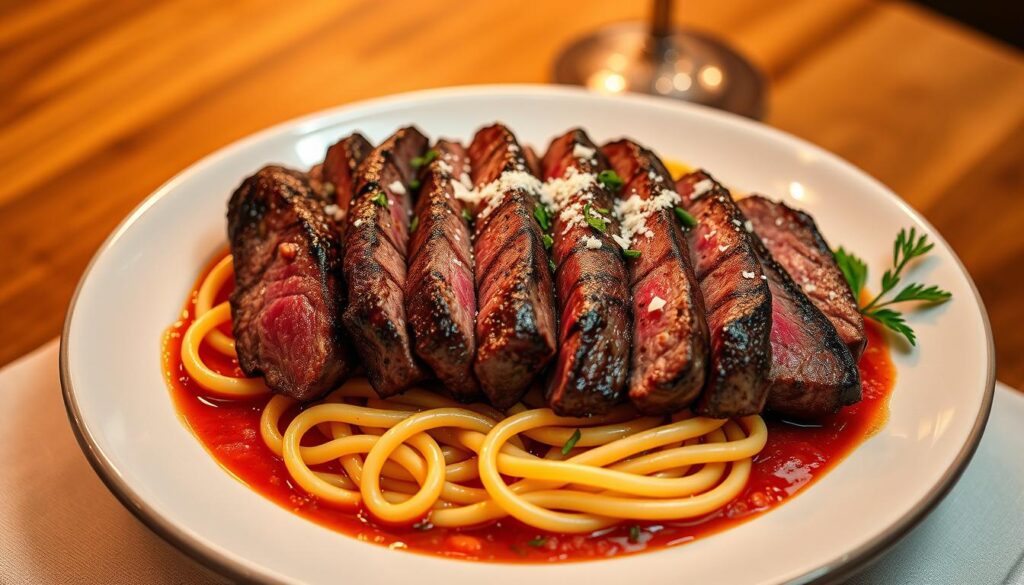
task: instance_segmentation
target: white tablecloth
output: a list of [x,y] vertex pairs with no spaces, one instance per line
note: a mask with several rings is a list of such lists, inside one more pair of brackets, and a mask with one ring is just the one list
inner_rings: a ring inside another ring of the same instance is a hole
[[[117,502],[95,475],[77,445],[65,415],[57,373],[57,344],[55,340],[0,371],[0,418],[0,584],[97,583],[115,585],[149,583],[221,583],[221,578],[196,564],[148,530]],[[882,559],[853,578],[850,584],[1024,584],[1024,395],[999,384],[990,421],[978,451],[961,480],[937,509],[915,530]]]

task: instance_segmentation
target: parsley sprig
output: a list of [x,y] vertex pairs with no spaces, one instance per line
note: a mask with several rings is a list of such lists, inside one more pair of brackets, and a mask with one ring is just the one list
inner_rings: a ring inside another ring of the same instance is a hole
[[599,173],[596,180],[601,183],[605,188],[614,193],[619,192],[624,184],[624,182],[620,176],[613,170],[604,170]]
[[604,233],[607,229],[607,222],[602,212],[606,213],[609,211],[605,209],[594,208],[589,203],[584,205],[583,212],[583,216],[587,224],[598,231]]
[[[890,305],[907,302],[923,302],[939,304],[949,300],[953,295],[935,285],[928,286],[918,283],[909,283],[888,299],[883,298],[899,286],[904,270],[912,260],[923,257],[935,247],[933,243],[928,242],[926,234],[918,235],[912,226],[909,231],[901,229],[893,245],[893,266],[883,274],[881,282],[881,291],[870,301],[859,309],[861,313],[893,331],[904,336],[911,345],[916,345],[916,334],[907,324],[901,312],[890,307]],[[866,263],[855,255],[840,247],[835,253],[836,262],[857,299],[867,282],[868,268]]]

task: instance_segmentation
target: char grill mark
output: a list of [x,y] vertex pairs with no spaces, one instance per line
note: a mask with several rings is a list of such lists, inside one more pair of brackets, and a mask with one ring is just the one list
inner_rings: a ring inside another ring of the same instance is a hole
[[754,414],[761,411],[766,401],[772,358],[771,348],[772,300],[768,284],[762,277],[762,268],[755,254],[752,235],[743,228],[744,217],[726,189],[702,170],[684,176],[676,184],[684,208],[697,219],[698,225],[687,233],[693,263],[704,300],[711,342],[710,363],[706,384],[696,410],[703,415],[722,418]]
[[[610,236],[619,230],[616,221],[609,216],[607,231],[603,233],[586,224],[574,224],[562,218],[556,209],[554,215],[552,256],[557,267],[555,280],[559,311],[558,355],[547,388],[548,403],[559,415],[580,416],[604,413],[621,399],[629,368],[632,326],[627,275],[620,248]],[[545,179],[560,179],[571,173],[594,175],[608,169],[607,162],[584,132],[578,128],[554,140],[545,155],[543,165]],[[557,197],[556,208],[581,210],[587,202],[595,209],[611,209],[613,200],[611,194],[596,180],[587,185]],[[577,157],[574,153],[578,144],[584,152],[593,152],[592,157]],[[587,238],[596,238],[602,245],[598,248],[587,248]]]
[[356,184],[356,173],[361,163],[373,149],[372,145],[362,134],[354,133],[337,142],[328,149],[322,167],[323,192],[325,198],[337,206],[335,218],[343,227],[355,192]]
[[[671,413],[689,405],[697,398],[705,380],[709,349],[708,330],[704,315],[704,302],[690,259],[687,241],[679,226],[672,206],[653,211],[644,222],[652,237],[639,233],[632,238],[631,248],[640,252],[640,257],[626,260],[633,303],[632,370],[629,386],[629,398],[643,413]],[[623,201],[635,196],[644,202],[673,187],[671,176],[654,153],[628,139],[604,145],[601,150],[624,183],[619,196]],[[657,309],[655,299],[663,299],[665,304]]]
[[413,356],[405,310],[406,258],[409,219],[411,211],[411,183],[414,177],[411,159],[424,153],[428,141],[417,129],[410,127],[399,130],[370,153],[359,166],[355,178],[354,196],[348,213],[345,240],[344,271],[350,301],[343,315],[344,324],[365,366],[370,383],[382,398],[402,392],[427,376]]
[[[527,186],[511,182],[499,195],[500,203],[489,206],[489,201],[480,201],[472,212],[475,217],[474,228],[475,277],[479,312],[476,323],[477,354],[474,363],[474,371],[486,396],[497,408],[507,408],[520,399],[534,379],[554,356],[556,349],[553,284],[540,228],[533,216],[538,200]],[[505,126],[495,125],[477,132],[469,148],[473,183],[478,188],[494,183],[506,172],[537,182],[513,134]]]
[[323,213],[323,204],[316,197],[304,173],[276,166],[267,166],[245,180],[232,195],[228,210],[228,234],[234,261],[236,287],[230,298],[233,326],[240,367],[247,376],[263,376],[268,386],[276,392],[301,400],[315,399],[337,385],[349,371],[352,362],[349,348],[342,329],[340,316],[344,303],[340,239],[333,225]]
[[410,256],[406,293],[406,310],[410,327],[414,336],[416,353],[433,371],[449,392],[462,401],[475,400],[479,395],[480,388],[473,371],[473,360],[476,353],[475,324],[476,300],[470,227],[462,215],[463,203],[455,197],[456,189],[466,187],[456,184],[469,168],[467,152],[460,144],[442,140],[433,147],[439,156],[423,170],[421,177],[422,186],[415,210],[417,226],[411,237],[409,246]]
[[860,358],[866,345],[865,325],[856,300],[836,262],[830,248],[810,215],[757,195],[740,200],[738,204],[775,261],[801,286],[805,295],[830,320],[856,361]]
[[769,409],[785,417],[803,420],[813,420],[838,411],[840,407],[858,402],[861,397],[859,374],[856,362],[832,324],[811,302],[755,234],[753,238],[755,252],[763,268],[771,291],[772,309],[771,343],[772,359],[767,405]]

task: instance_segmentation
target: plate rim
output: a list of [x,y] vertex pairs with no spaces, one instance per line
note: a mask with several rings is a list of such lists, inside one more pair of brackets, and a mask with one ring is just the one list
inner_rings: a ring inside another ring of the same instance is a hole
[[266,571],[261,571],[197,539],[151,508],[121,476],[106,454],[99,448],[81,416],[68,365],[68,342],[72,319],[82,289],[96,263],[136,221],[186,177],[251,144],[289,129],[300,129],[313,122],[321,122],[354,109],[385,107],[389,104],[428,99],[509,95],[531,96],[558,95],[613,101],[624,99],[664,108],[691,109],[729,124],[738,125],[797,144],[859,175],[888,193],[902,210],[914,220],[927,227],[932,235],[949,249],[957,267],[965,277],[980,311],[986,339],[986,381],[980,409],[967,439],[950,466],[916,505],[872,540],[838,557],[817,563],[815,567],[789,579],[788,583],[833,583],[856,573],[896,544],[941,502],[957,482],[975,454],[990,415],[996,382],[994,341],[988,314],[974,281],[956,252],[932,224],[898,195],[873,176],[836,154],[806,140],[774,127],[701,105],[630,93],[609,96],[574,87],[543,84],[481,84],[443,87],[399,93],[347,103],[289,119],[243,137],[215,150],[178,172],[142,200],[112,231],[94,253],[79,279],[67,310],[60,338],[59,377],[66,413],[76,440],[94,471],[117,500],[155,534],[205,567],[235,580],[277,583],[282,581]]

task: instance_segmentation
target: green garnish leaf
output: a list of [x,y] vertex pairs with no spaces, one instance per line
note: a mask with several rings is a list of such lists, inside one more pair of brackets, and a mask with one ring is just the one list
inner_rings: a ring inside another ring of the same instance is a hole
[[621,189],[624,184],[624,182],[618,174],[613,170],[604,170],[598,174],[597,179],[604,187],[611,191],[616,193]]
[[386,194],[382,191],[370,200],[381,207],[389,208],[389,200]]
[[[908,284],[887,300],[882,299],[897,287],[901,281],[903,270],[911,260],[922,257],[934,248],[934,244],[928,242],[926,234],[918,236],[915,228],[900,229],[893,246],[893,266],[884,273],[881,279],[881,291],[868,303],[860,307],[860,313],[894,332],[905,337],[912,346],[916,346],[916,334],[906,322],[901,312],[886,307],[893,304],[905,302],[925,302],[938,304],[952,299],[951,293],[936,286],[917,283]],[[835,253],[835,259],[854,295],[858,299],[867,279],[868,266],[859,258],[840,247]]]
[[557,270],[557,266],[553,260],[549,260],[549,266],[552,272],[558,271]]
[[547,542],[547,537],[542,536],[538,536],[526,542],[528,545],[535,548],[544,546]]
[[569,454],[569,453],[575,446],[581,437],[581,431],[578,427],[566,442],[561,449],[561,454],[564,456]]
[[430,149],[422,156],[414,157],[411,162],[412,166],[417,169],[429,164],[439,156],[439,154],[436,150]]
[[628,258],[639,258],[641,255],[641,251],[633,249],[623,249],[623,255]]
[[547,231],[551,228],[550,216],[547,210],[543,205],[538,203],[535,207],[534,211],[534,215],[543,231]]
[[463,208],[461,214],[462,218],[467,222],[471,222],[474,220],[473,216],[469,211],[468,209]]
[[554,240],[550,235],[546,234],[542,234],[542,238],[545,249],[550,249],[553,245]]
[[629,529],[629,534],[628,539],[630,543],[638,543],[641,533],[640,527],[637,525],[631,525]]
[[411,221],[410,224],[409,229],[410,233],[415,232],[417,229],[419,225],[419,218],[418,216],[414,216]]
[[595,214],[591,215],[592,207],[589,203],[583,206],[583,214],[585,221],[593,228],[603,233],[607,230],[607,223],[604,217],[603,217],[595,210]]
[[417,190],[419,189],[421,185],[421,181],[419,179],[413,178],[409,183],[409,187],[413,190]]
[[840,247],[835,253],[835,259],[845,279],[853,292],[855,299],[859,297],[861,291],[866,283],[867,277],[867,265],[859,258],[851,253],[847,252],[844,248]]
[[682,208],[677,206],[674,209],[676,215],[684,227],[691,228],[698,226],[698,222],[695,217]]
[[610,209],[606,208],[596,208],[596,209],[600,214],[604,215],[608,215],[611,213]]

